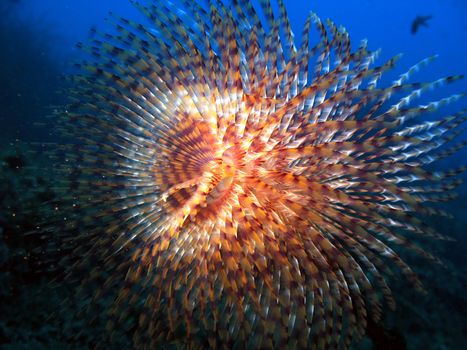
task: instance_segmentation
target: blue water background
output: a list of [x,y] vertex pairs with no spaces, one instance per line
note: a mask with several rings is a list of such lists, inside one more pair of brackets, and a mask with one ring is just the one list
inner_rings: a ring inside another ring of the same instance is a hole
[[[353,39],[354,44],[367,38],[371,48],[384,48],[383,57],[402,52],[405,56],[405,60],[409,63],[434,54],[440,54],[438,62],[431,67],[427,78],[447,74],[457,74],[465,72],[467,64],[467,21],[467,2],[463,0],[396,0],[392,1],[372,0],[333,1],[321,0],[284,0],[297,39],[300,35],[302,26],[311,10],[323,19],[329,18],[339,25],[345,26]],[[102,26],[110,11],[132,19],[141,18],[137,11],[127,0],[79,0],[58,1],[54,0],[23,0],[20,7],[23,16],[28,15],[41,17],[49,21],[54,31],[61,34],[63,40],[59,49],[68,52],[72,50],[75,42],[85,40],[90,27],[96,25]],[[428,27],[421,27],[416,35],[410,34],[410,23],[418,15],[433,15]]]
[[[373,50],[383,48],[378,63],[382,64],[385,60],[398,53],[404,54],[394,72],[385,76],[383,83],[391,81],[413,64],[424,58],[435,54],[439,55],[438,59],[413,77],[414,81],[424,81],[433,80],[448,75],[465,74],[467,70],[467,0],[396,0],[392,1],[372,0],[333,1],[323,0],[284,0],[286,5],[297,43],[299,41],[303,25],[310,11],[314,12],[323,19],[330,18],[338,25],[345,26],[350,35],[354,48],[364,39],[368,39],[369,48]],[[128,0],[79,0],[58,1],[54,0],[19,0],[12,2],[15,16],[29,30],[35,31],[34,25],[47,26],[47,32],[37,30],[37,35],[50,35],[49,49],[53,51],[52,56],[64,71],[82,54],[74,47],[77,41],[86,41],[89,34],[89,29],[94,26],[105,31],[111,30],[113,26],[105,21],[110,11],[128,18],[147,22]],[[426,103],[431,98],[435,100],[453,94],[467,91],[467,79],[437,90],[420,101]],[[428,27],[421,27],[415,35],[410,34],[411,21],[418,15],[433,15]],[[460,108],[455,105],[444,110],[444,114],[454,112]],[[319,38],[316,33],[314,39],[316,44]],[[13,117],[11,123],[20,122]],[[27,119],[32,116],[23,116]]]

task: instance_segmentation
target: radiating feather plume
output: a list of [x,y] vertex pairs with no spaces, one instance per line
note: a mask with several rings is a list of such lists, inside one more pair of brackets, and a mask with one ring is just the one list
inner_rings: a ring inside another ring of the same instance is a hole
[[[420,117],[464,96],[457,95],[420,106],[411,105],[423,92],[460,79],[460,75],[423,83],[408,82],[410,75],[431,61],[431,57],[410,68],[389,86],[379,87],[380,76],[394,67],[399,55],[375,67],[376,52],[369,51],[365,42],[354,52],[347,32],[330,21],[325,24],[314,14],[310,14],[297,43],[282,0],[261,0],[256,8],[247,0],[178,1],[132,2],[150,20],[147,26],[113,15],[115,34],[96,32],[90,42],[79,45],[90,57],[78,65],[82,73],[73,77],[72,102],[63,118],[62,131],[74,142],[63,146],[57,169],[62,176],[58,186],[71,213],[66,220],[53,224],[63,245],[72,250],[64,262],[70,278],[80,277],[81,295],[88,299],[87,313],[108,296],[117,295],[107,313],[109,332],[134,320],[134,348],[158,348],[170,342],[182,348],[280,348],[344,349],[364,334],[368,317],[379,321],[384,301],[391,308],[396,304],[385,279],[397,267],[417,289],[423,290],[420,280],[394,249],[401,245],[437,262],[436,258],[413,243],[417,235],[444,238],[423,223],[422,215],[446,214],[425,204],[449,199],[460,182],[454,176],[465,170],[465,166],[443,172],[430,172],[424,166],[455,153],[466,144],[453,141],[466,121],[465,111],[434,121],[424,121]],[[313,26],[319,33],[318,41],[312,43]]]

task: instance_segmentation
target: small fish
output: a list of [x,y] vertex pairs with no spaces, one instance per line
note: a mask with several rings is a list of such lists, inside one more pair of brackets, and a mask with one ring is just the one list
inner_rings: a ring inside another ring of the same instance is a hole
[[420,26],[424,26],[428,27],[428,25],[427,21],[431,19],[433,17],[430,15],[426,16],[416,16],[411,25],[411,32],[412,34],[416,34]]

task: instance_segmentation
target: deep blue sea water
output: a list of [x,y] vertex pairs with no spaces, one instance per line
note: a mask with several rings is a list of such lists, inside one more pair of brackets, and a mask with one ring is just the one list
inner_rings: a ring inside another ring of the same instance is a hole
[[[86,41],[89,36],[89,29],[94,26],[104,31],[113,29],[105,20],[109,11],[131,19],[147,22],[127,0],[0,0],[0,22],[0,71],[0,140],[0,155],[23,151],[19,144],[53,139],[46,116],[66,101],[63,93],[58,91],[62,81],[57,75],[70,73],[73,62],[81,58],[81,53],[75,46],[78,41]],[[362,39],[368,40],[370,50],[383,49],[377,64],[399,53],[405,54],[385,81],[389,82],[422,59],[437,53],[437,59],[412,77],[411,81],[431,81],[447,75],[467,74],[467,0],[395,0],[391,1],[373,0],[284,0],[296,39],[300,40],[301,29],[310,10],[323,19],[330,18],[338,25],[345,26],[356,48]],[[433,223],[458,239],[457,243],[441,249],[452,273],[442,269],[433,269],[429,263],[419,266],[420,270],[428,271],[424,277],[428,281],[429,296],[417,304],[418,296],[402,300],[403,317],[412,314],[414,321],[397,328],[397,316],[391,321],[398,334],[402,332],[408,349],[417,349],[420,343],[430,349],[436,350],[438,345],[429,347],[430,333],[433,337],[433,344],[443,344],[442,337],[449,338],[444,349],[462,349],[467,347],[459,332],[467,332],[467,318],[462,308],[467,306],[462,287],[466,287],[465,266],[467,191],[465,183],[460,189],[461,197],[443,207],[455,215],[455,220]],[[38,278],[32,280],[22,259],[24,240],[13,241],[14,263],[22,268],[1,267],[1,282],[6,280],[6,295],[15,303],[24,303],[15,322],[0,320],[0,348],[11,349],[36,349],[48,348],[49,342],[37,336],[37,329],[42,329],[42,312],[34,322],[26,321],[22,327],[21,322],[27,318],[27,309],[42,306],[26,304],[30,295],[24,294],[21,283],[33,288]],[[16,178],[0,189],[0,232],[21,232],[24,228],[15,222],[10,225],[2,211],[1,205],[11,200],[11,184],[26,183],[31,174],[11,173]],[[454,94],[467,92],[467,78],[425,94],[419,103],[425,103]],[[412,34],[410,30],[412,22],[419,15],[430,15],[429,25]],[[436,112],[437,117],[450,114],[466,107],[466,98]],[[441,166],[466,164],[467,155],[465,149]],[[450,329],[455,322],[457,335],[439,331],[436,327],[443,324]],[[0,265],[8,260],[6,251],[1,250]],[[19,281],[10,278],[19,271],[25,274]],[[68,348],[58,341],[54,345],[56,349]],[[387,348],[373,344],[373,349],[392,349],[390,344]],[[360,349],[372,348],[367,344]],[[465,130],[461,137],[467,138]],[[410,303],[415,303],[412,312]],[[22,297],[12,297],[15,293]]]
[[[323,19],[330,18],[337,24],[345,26],[356,44],[363,39],[368,39],[371,49],[383,48],[383,58],[400,52],[404,53],[406,65],[434,54],[439,54],[440,58],[425,74],[429,77],[464,72],[466,68],[467,43],[467,25],[465,20],[467,13],[467,3],[462,0],[395,0],[390,2],[374,0],[330,1],[318,0],[284,0],[295,34],[298,39],[309,11],[313,11]],[[140,18],[139,14],[127,0],[114,1],[110,0],[95,1],[91,0],[72,1],[36,0],[18,0],[17,6],[20,17],[31,18],[32,27],[36,18],[48,23],[51,34],[58,34],[62,40],[56,43],[56,48],[68,52],[72,51],[75,42],[85,40],[90,26],[104,26],[104,21],[109,11],[131,18]],[[411,35],[410,30],[411,21],[418,15],[433,15],[428,27],[422,27],[416,35]]]
[[[398,53],[404,53],[403,57],[394,71],[399,73],[421,59],[435,54],[439,55],[438,59],[417,75],[413,79],[428,80],[448,75],[465,74],[467,62],[467,25],[465,20],[467,13],[467,2],[462,0],[396,0],[392,2],[372,0],[330,1],[286,0],[285,3],[297,41],[300,37],[302,27],[309,12],[314,12],[323,19],[330,18],[338,25],[345,25],[355,47],[364,39],[368,39],[370,49],[375,50],[381,48],[382,52],[378,62],[382,63],[386,59]],[[95,26],[104,30],[112,27],[104,21],[110,11],[131,19],[138,19],[146,23],[137,10],[126,0],[79,1],[29,0],[20,0],[14,1],[2,0],[3,5],[8,7],[7,21],[16,21],[40,43],[44,41],[47,45],[42,54],[51,54],[51,62],[63,71],[69,69],[70,63],[76,60],[80,53],[75,47],[77,41],[86,41],[91,27]],[[455,84],[436,91],[433,96],[441,97],[467,90],[467,78]],[[411,24],[417,15],[433,15],[428,27],[421,27],[414,36],[410,31]],[[33,119],[32,115],[8,116],[1,112],[0,120],[9,124],[23,124],[25,119]],[[27,84],[29,71],[42,69],[30,59],[31,68],[18,67],[17,79]],[[21,57],[21,44],[15,41],[14,34],[9,38],[18,48],[17,54]],[[15,52],[8,51],[8,58],[16,63]],[[13,96],[17,86],[4,86]],[[12,128],[7,128],[3,134],[11,136]]]

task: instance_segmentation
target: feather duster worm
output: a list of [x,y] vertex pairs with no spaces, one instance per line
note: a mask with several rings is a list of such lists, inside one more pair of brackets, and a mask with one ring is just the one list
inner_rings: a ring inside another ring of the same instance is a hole
[[[323,349],[346,348],[365,333],[367,316],[379,320],[383,302],[395,306],[384,276],[392,274],[391,265],[399,269],[417,289],[422,289],[420,281],[390,246],[402,246],[437,260],[412,242],[415,235],[440,237],[422,222],[419,215],[446,214],[424,204],[447,199],[459,182],[453,177],[466,167],[444,172],[429,172],[425,166],[462,148],[466,142],[439,149],[455,137],[466,118],[464,112],[433,121],[423,121],[419,117],[459,98],[459,94],[422,106],[412,106],[412,101],[425,91],[461,78],[454,76],[427,83],[408,83],[410,74],[433,59],[421,61],[388,87],[377,87],[382,74],[393,67],[398,56],[375,68],[372,64],[378,53],[368,51],[365,42],[354,52],[345,30],[310,14],[303,28],[300,44],[295,42],[283,1],[260,0],[257,7],[245,0],[196,2],[180,0],[175,4],[161,0],[148,4],[133,3],[151,22],[147,26],[113,15],[114,34],[95,33],[90,43],[78,45],[89,54],[89,61],[78,64],[83,74],[74,75],[73,103],[69,106],[61,131],[74,142],[62,148],[66,161],[59,165],[64,202],[69,204],[71,213],[59,225],[62,246],[73,250],[63,264],[68,264],[70,278],[80,277],[82,295],[93,295],[89,308],[113,293],[117,296],[108,311],[108,330],[133,319],[135,348],[158,348],[168,343],[190,348],[302,348]],[[315,26],[320,36],[313,45],[309,37]]]

